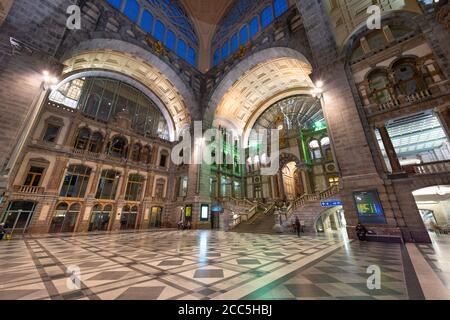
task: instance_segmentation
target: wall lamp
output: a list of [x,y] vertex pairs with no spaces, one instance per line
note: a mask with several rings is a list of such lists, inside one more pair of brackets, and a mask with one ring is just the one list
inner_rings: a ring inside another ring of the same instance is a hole
[[324,85],[323,81],[318,81],[313,89],[312,88],[311,95],[314,97],[320,99],[322,99],[323,95],[323,85]]
[[60,80],[56,77],[52,75],[47,71],[46,70],[42,72],[43,88],[44,91],[46,91],[50,89],[52,90],[56,90],[57,88],[57,84],[59,81]]

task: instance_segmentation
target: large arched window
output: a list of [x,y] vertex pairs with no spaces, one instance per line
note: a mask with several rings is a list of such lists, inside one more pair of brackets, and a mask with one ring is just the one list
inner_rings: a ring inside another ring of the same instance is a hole
[[194,49],[191,47],[189,47],[188,50],[188,54],[187,59],[188,63],[194,66],[197,66],[197,55],[195,49]]
[[103,135],[99,132],[95,132],[91,137],[89,141],[88,150],[93,153],[100,153],[102,148],[103,142]]
[[121,9],[122,1],[123,0],[107,0],[108,4],[109,3],[115,8],[119,10]]
[[252,38],[258,34],[259,30],[259,18],[260,17],[256,16],[251,20],[250,25],[250,37]]
[[224,43],[222,47],[222,60],[226,60],[228,58],[229,54],[229,48],[228,41]]
[[86,150],[89,144],[89,143],[91,136],[91,131],[87,128],[81,128],[77,136],[74,147],[79,150]]
[[[197,55],[199,43],[198,37],[195,30],[194,25],[185,11],[178,1],[160,0],[106,0],[116,9],[120,11],[133,22],[140,26],[142,30],[152,35],[155,39],[159,41],[172,51],[176,51],[175,45],[178,39],[182,39],[186,44],[186,48],[192,48],[191,52],[184,53],[181,57],[194,67],[197,66]],[[142,7],[142,13],[140,18],[139,16]]]
[[166,45],[170,50],[174,52],[175,50],[176,37],[174,32],[173,31],[169,29],[167,32],[166,41]]
[[388,76],[386,72],[382,70],[376,70],[369,75],[368,79],[369,83],[370,95],[370,99],[372,103],[377,103],[379,104],[386,103],[392,100],[391,85]]
[[235,33],[231,38],[230,45],[231,43],[231,53],[235,53],[239,48],[239,38],[237,33]]
[[186,42],[181,39],[179,39],[177,43],[177,53],[182,59],[186,59]]
[[261,20],[262,28],[264,28],[270,25],[274,19],[272,6],[268,6],[262,11],[261,16]]
[[107,231],[111,220],[111,218],[113,207],[110,205],[108,205],[103,208],[102,205],[98,204],[93,207],[93,208],[88,231]]
[[127,140],[123,137],[118,136],[113,138],[110,144],[109,152],[109,156],[110,155],[117,158],[124,158],[126,157],[127,145]]
[[[72,108],[77,108],[82,111],[84,115],[103,123],[117,119],[117,115],[129,117],[133,129],[138,133],[147,137],[158,137],[169,140],[169,130],[167,121],[163,114],[155,103],[147,97],[144,93],[121,81],[104,78],[89,77],[76,79],[68,82],[50,94],[49,100],[56,103]],[[79,149],[86,150],[86,136],[84,139],[80,139],[75,147]],[[70,88],[75,87],[75,94]]]
[[242,27],[240,31],[240,45],[245,45],[248,41],[249,37],[248,36],[248,26],[246,25]]
[[278,17],[282,15],[282,14],[288,10],[288,5],[287,0],[274,0],[274,6],[275,16]]
[[404,95],[411,95],[417,92],[425,89],[425,83],[420,72],[417,68],[415,59],[403,59],[395,63],[392,67],[395,77],[396,86],[399,94]]
[[318,160],[322,158],[322,153],[320,148],[320,144],[318,140],[314,139],[315,140],[310,141],[309,146],[311,153],[312,158],[316,160]]
[[152,14],[147,10],[144,10],[142,16],[140,24],[140,27],[146,32],[151,34],[153,29],[153,24],[154,18]]
[[[212,48],[214,53],[217,49],[221,50],[221,56],[217,59],[215,55],[213,61],[214,66],[219,64],[221,59],[223,61],[228,58],[229,53],[224,51],[223,39],[231,39],[229,46],[230,52],[234,53],[237,49],[239,45],[245,45],[248,41],[256,36],[263,28],[267,27],[274,21],[275,17],[279,17],[288,10],[289,6],[287,0],[236,0],[232,6],[228,10],[220,22],[212,41]],[[260,13],[255,16],[254,12]]]
[[136,0],[126,0],[126,2],[123,13],[133,22],[137,22],[139,16],[140,6]]
[[217,48],[214,53],[213,58],[213,65],[216,66],[220,63],[220,50]]
[[164,24],[159,20],[157,20],[155,24],[155,27],[153,35],[155,38],[163,43],[164,43],[165,36],[165,32],[166,28]]
[[81,207],[79,203],[73,204],[69,207],[67,203],[62,203],[57,206],[55,211],[55,215],[53,216],[52,223],[50,229],[50,233],[61,233],[74,232],[76,225],[77,219],[81,210]]

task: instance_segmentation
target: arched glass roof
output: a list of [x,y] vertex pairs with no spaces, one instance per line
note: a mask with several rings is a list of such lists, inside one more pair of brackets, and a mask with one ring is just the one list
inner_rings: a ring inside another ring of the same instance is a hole
[[270,129],[303,130],[315,129],[324,121],[324,117],[321,106],[320,100],[311,96],[299,95],[286,98],[276,103],[267,109],[258,119],[253,127],[254,130],[265,129]]
[[146,2],[150,3],[153,9],[154,14],[158,16],[165,16],[171,23],[174,26],[182,33],[192,42],[197,45],[199,41],[193,23],[184,10],[178,2],[173,0],[147,0]]
[[181,58],[185,60],[193,66],[197,66],[199,40],[192,21],[182,7],[178,0],[106,0],[109,4],[122,13],[143,30],[152,36]]
[[236,0],[224,16],[219,24],[213,39],[212,44],[213,66],[217,66],[222,61],[226,60],[238,50],[239,46],[244,46],[255,37],[264,29],[272,24],[274,20],[284,14],[289,9],[289,4],[287,0]]

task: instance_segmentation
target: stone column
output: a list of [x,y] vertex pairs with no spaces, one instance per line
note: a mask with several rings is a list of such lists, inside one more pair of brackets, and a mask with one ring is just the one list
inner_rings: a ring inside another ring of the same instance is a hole
[[64,145],[69,147],[72,148],[74,147],[75,141],[77,137],[80,121],[76,118],[70,125],[68,130],[66,134]]
[[446,134],[449,141],[450,143],[450,111],[448,107],[444,107],[435,111],[435,115],[437,116]]
[[47,175],[51,175],[52,178],[50,180],[47,186],[46,191],[47,193],[51,193],[58,194],[60,184],[64,176],[68,162],[68,158],[58,157],[57,156],[56,161],[53,170],[53,172],[48,172]]
[[381,125],[378,129],[382,139],[383,143],[384,146],[392,169],[392,173],[397,173],[402,172],[402,167],[400,164],[397,154],[393,145],[392,141],[389,136],[388,131],[385,125]]

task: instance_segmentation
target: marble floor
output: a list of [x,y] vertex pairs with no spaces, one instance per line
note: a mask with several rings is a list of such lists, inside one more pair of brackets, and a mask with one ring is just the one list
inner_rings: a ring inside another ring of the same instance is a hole
[[[44,299],[63,300],[158,300],[171,299],[184,300],[291,299],[379,299],[388,300],[428,298],[424,286],[434,285],[433,281],[440,281],[445,287],[449,282],[448,255],[450,251],[448,245],[426,247],[421,245],[416,246],[415,258],[411,259],[405,246],[398,244],[360,243],[337,235],[296,237],[292,235],[263,235],[200,231],[186,231],[167,230],[159,232],[150,232],[82,235],[74,236],[34,237],[0,242],[0,300],[40,300]],[[381,289],[370,290],[367,285],[369,275],[367,268],[371,266],[377,266],[381,272]],[[417,261],[428,263],[436,277],[422,279],[414,275]],[[73,271],[77,275],[75,283],[71,282]]]

